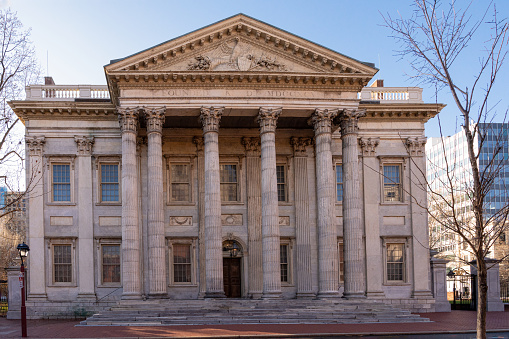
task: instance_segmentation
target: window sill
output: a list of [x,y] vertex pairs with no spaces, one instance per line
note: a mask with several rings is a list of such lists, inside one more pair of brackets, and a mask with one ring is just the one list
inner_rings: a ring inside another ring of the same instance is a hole
[[51,283],[53,284],[49,284],[48,287],[66,287],[73,288],[77,287],[77,284],[73,283]]
[[122,206],[122,203],[120,202],[100,202],[95,204],[97,206]]
[[104,284],[100,284],[96,287],[101,288],[121,288],[122,286],[122,284],[120,283],[110,283],[112,284],[102,283]]
[[47,202],[46,204],[49,206],[76,206],[76,203],[70,202]]
[[282,201],[278,202],[278,205],[281,206],[293,206],[293,203],[291,202],[280,202]]
[[223,206],[232,205],[244,205],[244,202],[234,201],[230,201],[232,202],[221,202],[222,207]]
[[188,283],[184,284],[171,284],[167,286],[170,287],[172,288],[175,287],[197,287],[199,286],[195,283]]
[[168,206],[194,206],[197,204],[194,202],[169,202],[165,204]]
[[387,281],[382,285],[387,286],[409,286],[412,285],[408,282],[401,281],[387,282]]
[[409,205],[409,203],[408,202],[392,201],[383,201],[385,202],[381,202],[380,205],[401,205],[399,206]]

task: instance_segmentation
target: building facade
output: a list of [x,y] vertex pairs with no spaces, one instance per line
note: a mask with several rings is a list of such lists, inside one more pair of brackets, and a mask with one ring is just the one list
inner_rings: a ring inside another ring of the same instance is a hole
[[[468,156],[466,138],[463,130],[453,135],[442,138],[429,138],[426,145],[427,167],[427,180],[433,192],[449,192],[448,183],[450,182],[455,191],[457,213],[464,223],[473,222],[472,203],[467,194],[467,190],[473,188],[473,178]],[[474,151],[478,156],[478,164],[480,173],[486,173],[485,178],[494,169],[494,176],[493,183],[487,193],[484,202],[484,218],[492,218],[507,206],[509,197],[509,123],[479,123],[479,131],[474,138]],[[452,260],[451,266],[463,266],[474,258],[459,235],[430,220],[430,236],[432,240],[432,246],[444,256],[450,256]],[[506,257],[509,250],[508,230],[506,229],[495,242],[492,250],[488,254],[488,258],[495,259],[505,259],[500,264],[500,273],[501,279],[507,281],[509,277],[509,264]],[[447,177],[450,173],[451,182]],[[433,201],[429,203],[433,208]],[[457,259],[461,259],[459,264]]]
[[11,106],[25,123],[29,174],[40,173],[41,179],[30,193],[28,242],[30,247],[28,301],[38,306],[31,316],[62,312],[72,307],[100,307],[122,300],[142,300],[146,298],[192,299],[205,298],[374,298],[429,312],[433,309],[428,250],[427,216],[419,204],[426,204],[426,193],[413,181],[425,170],[424,123],[441,109],[442,105],[423,103],[421,88],[365,87],[378,70],[372,64],[361,62],[241,14],[111,63],[104,67],[109,86],[82,86],[34,85],[27,88],[27,100],[11,102]]

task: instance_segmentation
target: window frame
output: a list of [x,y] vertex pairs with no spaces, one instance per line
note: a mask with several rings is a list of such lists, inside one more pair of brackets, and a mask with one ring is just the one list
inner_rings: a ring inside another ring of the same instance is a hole
[[[168,269],[169,281],[168,286],[172,287],[187,286],[197,286],[196,270],[197,264],[196,262],[197,258],[196,254],[197,244],[197,238],[173,238],[171,239],[167,239],[168,243],[168,251],[169,271]],[[191,282],[175,282],[174,265],[175,265],[174,258],[174,251],[173,247],[176,245],[186,245],[190,247],[190,262]]]
[[[64,238],[58,239],[54,238],[48,240],[49,260],[50,269],[47,271],[48,277],[48,286],[58,286],[75,287],[77,286],[76,267],[76,238]],[[57,246],[70,246],[71,252],[71,263],[70,261],[71,269],[71,281],[67,282],[55,282],[55,260],[54,255],[55,253],[54,248]]]
[[[166,161],[166,198],[167,202],[166,205],[195,205],[194,186],[195,175],[194,173],[195,165],[194,160],[195,156],[175,156],[165,155]],[[189,165],[189,179],[188,183],[189,191],[189,199],[186,201],[171,201],[172,193],[171,168],[172,165]]]
[[[68,156],[48,156],[47,164],[48,174],[48,185],[50,193],[48,199],[48,204],[55,205],[75,205],[75,191],[74,193],[75,185],[75,179],[74,175],[75,169],[75,155],[70,155]],[[69,165],[69,179],[70,201],[55,201],[53,176],[54,170],[54,165]]]
[[[278,203],[281,204],[285,204],[289,202],[289,182],[288,173],[289,175],[288,167],[287,163],[279,163],[279,161],[276,165],[276,182],[279,178],[278,177],[278,167],[283,167],[284,182],[282,183],[277,182],[277,189]],[[284,189],[284,196],[285,194],[284,200],[279,200],[279,185],[283,185]]]
[[[344,284],[344,244],[343,239],[342,237],[338,237],[337,245],[338,253],[338,282],[339,286],[343,286]],[[342,267],[343,265],[343,270],[341,269]]]
[[229,201],[222,201],[222,194],[220,188],[220,197],[222,205],[234,205],[243,204],[242,191],[243,174],[242,157],[240,156],[224,156],[220,157],[219,168],[219,173],[220,187],[223,183],[221,180],[221,166],[226,165],[235,165],[237,170],[236,176],[237,182],[236,180],[237,199]]
[[[119,156],[99,156],[96,160],[96,167],[97,189],[97,205],[122,205],[122,165],[121,160]],[[103,201],[102,196],[102,165],[118,165],[118,197],[119,197],[118,201]]]
[[[404,237],[400,237],[396,238],[383,238],[383,247],[382,245],[383,253],[383,263],[384,285],[409,285],[409,249],[409,242],[408,238]],[[402,265],[403,271],[403,280],[389,280],[388,277],[388,253],[387,255],[388,245],[399,244],[403,246],[403,261]]]
[[[406,175],[406,157],[380,157],[380,204],[407,204],[406,200],[405,188],[407,184],[405,181]],[[399,170],[400,180],[399,186],[400,196],[398,200],[387,200],[384,193],[385,189],[385,172],[384,170],[385,166],[399,166]]]
[[[283,287],[288,286],[292,286],[294,285],[293,268],[293,247],[294,242],[293,239],[289,238],[281,238],[280,241],[280,252],[281,250],[281,246],[287,246],[287,264],[286,262],[287,268],[287,281],[281,281],[281,284]],[[281,276],[281,256],[279,256],[280,272],[280,278]]]
[[[344,195],[344,183],[343,179],[344,175],[342,166],[342,162],[336,160],[334,168],[336,192],[335,196],[336,196],[335,200],[336,204],[341,204],[343,203]],[[337,170],[338,166],[341,167],[341,181],[342,182],[338,183],[337,178]],[[340,200],[338,200],[338,185],[341,185],[341,193],[342,199]]]
[[[98,252],[97,263],[98,261],[97,267],[99,271],[97,275],[98,279],[98,287],[120,287],[122,284],[122,244],[121,239],[99,239],[97,243],[97,254]],[[104,262],[103,261],[103,246],[114,246],[119,246],[119,254],[120,282],[104,282],[104,278],[103,273],[104,273],[103,266]]]

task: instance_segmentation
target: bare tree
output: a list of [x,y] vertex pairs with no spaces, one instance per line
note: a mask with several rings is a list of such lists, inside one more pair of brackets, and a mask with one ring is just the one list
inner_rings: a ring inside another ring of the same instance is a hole
[[[436,190],[431,192],[431,205],[439,206],[438,210],[433,211],[429,209],[431,219],[459,236],[476,259],[478,271],[478,287],[477,338],[486,338],[487,282],[487,267],[485,258],[493,245],[503,232],[509,210],[507,202],[500,210],[487,212],[488,194],[503,167],[499,154],[507,137],[503,141],[500,135],[487,164],[481,168],[478,163],[476,140],[481,147],[487,136],[486,130],[480,128],[481,124],[490,124],[494,118],[493,107],[488,103],[498,75],[507,54],[508,38],[508,26],[505,18],[499,19],[495,3],[490,3],[477,20],[473,18],[469,4],[462,8],[460,2],[452,0],[444,4],[439,0],[414,0],[414,11],[410,18],[384,16],[386,26],[392,30],[393,36],[402,47],[398,52],[402,58],[408,58],[413,72],[412,77],[419,82],[435,86],[438,90],[445,89],[449,91],[461,115],[462,125],[468,149],[469,170],[472,178],[471,185],[459,185],[450,168],[452,161],[445,159],[446,178],[443,183],[445,190]],[[465,53],[470,53],[469,44],[480,43],[474,39],[484,26],[489,26],[491,36],[483,43],[483,50],[479,51],[477,67],[472,66],[466,67],[458,64]],[[457,196],[466,196],[471,206],[471,213],[459,213],[460,203]],[[467,84],[460,83],[458,72],[464,73],[472,69],[472,81]]]
[[40,69],[36,60],[34,48],[30,39],[30,30],[24,30],[22,25],[15,13],[8,9],[0,11],[0,186],[4,186],[7,190],[15,193],[11,195],[11,199],[0,206],[0,247],[2,247],[1,257],[10,260],[2,261],[3,266],[10,264],[14,256],[8,249],[15,252],[15,246],[11,243],[15,241],[20,242],[25,239],[24,230],[9,230],[5,227],[21,212],[18,207],[35,183],[33,178],[24,178],[24,152],[23,125],[18,117],[13,112],[7,103],[11,100],[20,99],[24,96],[25,85],[38,82],[40,77]]

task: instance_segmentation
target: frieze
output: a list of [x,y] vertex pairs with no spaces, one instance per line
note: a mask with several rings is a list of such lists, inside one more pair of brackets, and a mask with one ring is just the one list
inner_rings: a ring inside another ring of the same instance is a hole
[[221,217],[222,225],[225,226],[242,226],[243,224],[243,215],[241,214],[222,214]]
[[[176,99],[181,98],[269,98],[292,99],[329,99],[333,100],[348,99],[342,95],[342,92],[334,91],[313,91],[305,90],[301,91],[297,90],[273,89],[223,89],[225,88],[207,89],[177,88],[178,89],[160,90],[151,90],[150,95],[154,97],[160,97]],[[130,96],[128,89],[125,93],[126,98]],[[140,92],[133,92],[132,95],[138,96]]]
[[170,226],[192,226],[192,217],[190,216],[172,216],[174,217],[170,217]]

